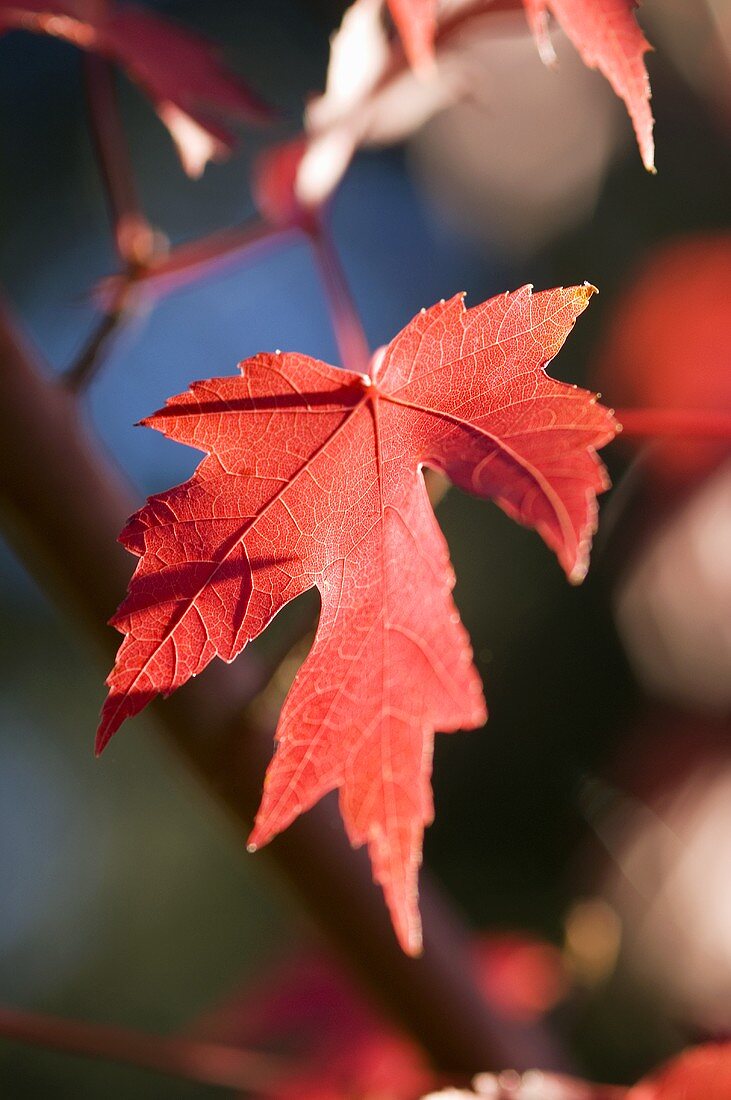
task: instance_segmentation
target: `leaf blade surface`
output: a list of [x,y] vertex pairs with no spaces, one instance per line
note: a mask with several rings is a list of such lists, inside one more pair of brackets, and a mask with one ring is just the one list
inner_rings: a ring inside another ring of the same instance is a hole
[[259,355],[241,364],[240,376],[198,382],[143,423],[207,454],[189,481],[148,501],[124,530],[121,541],[140,559],[126,599],[112,622],[126,636],[111,675],[97,742],[100,751],[124,719],[138,712],[156,693],[169,694],[217,656],[230,662],[288,601],[313,586],[320,592],[321,611],[316,638],[284,704],[250,846],[265,844],[326,793],[338,788],[343,821],[353,845],[366,844],[404,950],[416,955],[421,947],[417,883],[424,829],[434,816],[430,783],[434,732],[479,727],[487,714],[468,639],[452,597],[454,578],[447,547],[426,495],[422,467],[431,465],[477,496],[492,497],[513,517],[540,532],[572,580],[583,577],[596,516],[596,496],[608,483],[595,451],[613,437],[613,417],[588,393],[548,378],[545,371],[594,291],[586,286],[533,294],[529,286],[466,311],[461,295],[421,312],[372,362],[369,375],[353,374],[298,354]]

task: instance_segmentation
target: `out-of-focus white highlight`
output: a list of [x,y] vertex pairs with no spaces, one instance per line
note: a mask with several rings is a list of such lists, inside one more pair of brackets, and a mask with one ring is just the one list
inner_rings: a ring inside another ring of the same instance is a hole
[[325,201],[335,188],[344,174],[355,151],[356,141],[347,127],[337,127],[313,138],[307,148],[299,165],[296,178],[296,193],[301,204],[306,207],[315,207]]
[[392,54],[382,21],[382,0],[356,0],[346,12],[340,27],[333,37],[325,93],[309,102],[305,115],[305,128],[310,141],[298,170],[295,187],[299,201],[306,207],[318,206],[334,191],[357,148],[392,144],[407,138],[431,116],[466,92],[468,83],[463,65],[449,49],[440,52],[438,63],[428,76],[414,74],[409,68],[390,70]]
[[622,915],[628,959],[633,969],[665,997],[671,997],[693,1022],[713,1032],[731,1028],[731,809],[731,765],[726,761],[708,759],[684,782],[663,796],[661,815],[644,811],[624,817],[621,837],[614,852],[617,868],[608,885],[609,896]]
[[340,28],[332,37],[325,93],[311,102],[307,108],[307,120],[310,127],[316,130],[331,125],[345,116],[349,110],[367,96],[383,74],[389,55],[388,44],[381,20],[382,0],[357,0],[345,11]]
[[594,1091],[590,1085],[576,1079],[544,1072],[539,1070],[530,1070],[522,1074],[509,1070],[499,1074],[485,1073],[478,1074],[473,1081],[473,1091],[451,1088],[428,1094],[421,1100],[591,1100]]
[[209,161],[216,161],[227,154],[224,145],[186,113],[170,102],[163,102],[156,107],[158,114],[170,132],[178,152],[186,174],[195,180],[201,177]]
[[731,462],[719,469],[649,542],[618,589],[615,606],[618,627],[634,669],[648,691],[664,699],[723,714],[731,711]]
[[561,65],[548,69],[536,57],[536,43],[527,32],[525,20],[492,14],[472,21],[450,42],[453,64],[457,57],[468,91],[430,121],[410,145],[416,169],[440,209],[471,238],[506,247],[512,254],[528,252],[590,216],[607,168],[618,146],[629,146],[622,106],[605,81],[586,68],[563,34],[552,27]]

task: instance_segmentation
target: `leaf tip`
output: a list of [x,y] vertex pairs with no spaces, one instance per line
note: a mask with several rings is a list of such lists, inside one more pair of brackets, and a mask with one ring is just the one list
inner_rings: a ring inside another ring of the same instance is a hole
[[272,837],[265,834],[257,815],[257,819],[246,843],[246,851],[250,854],[256,853]]
[[[410,958],[417,959],[422,957],[424,953],[422,927],[417,907],[414,913],[409,913],[406,917],[389,906],[398,941],[404,953]],[[419,905],[415,900],[414,904]]]
[[568,582],[575,587],[580,586],[586,578],[588,571],[588,561],[586,557],[579,559],[567,575]]
[[98,759],[102,754],[111,737],[111,735],[104,726],[100,726],[95,738],[94,753],[95,758]]
[[231,150],[232,140],[221,131],[215,132],[205,126],[197,119],[170,101],[164,101],[157,104],[157,113],[171,135],[179,156],[184,171],[191,179],[196,180],[201,178],[209,162],[219,162],[227,158]]
[[408,942],[404,947],[405,953],[411,958],[418,959],[424,956],[424,948],[421,935],[419,935],[417,940]]
[[393,924],[400,947],[408,957],[416,959],[421,957],[424,952],[422,926],[418,905],[418,890],[414,892],[413,897],[398,897],[390,893],[387,883],[380,880],[386,894],[387,903],[391,914]]

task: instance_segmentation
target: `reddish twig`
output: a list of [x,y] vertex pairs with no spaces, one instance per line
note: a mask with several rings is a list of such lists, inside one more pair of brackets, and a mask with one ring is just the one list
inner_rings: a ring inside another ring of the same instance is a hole
[[294,228],[274,226],[257,218],[240,226],[218,231],[199,239],[175,247],[165,255],[154,257],[142,268],[127,276],[114,276],[101,285],[103,295],[121,279],[129,286],[138,287],[158,298],[208,275],[234,265],[245,258],[249,260],[273,245],[282,246],[289,244],[299,232]]
[[285,1075],[285,1068],[269,1056],[235,1047],[185,1038],[152,1035],[129,1029],[72,1020],[0,1007],[0,1038],[66,1053],[107,1060],[216,1087],[251,1091],[259,1095],[270,1094]]
[[621,426],[623,437],[666,437],[708,440],[723,440],[731,442],[731,413],[701,410],[653,408],[617,409],[615,415]]
[[[118,107],[114,70],[107,60],[92,53],[85,53],[82,60],[90,130],[111,219],[113,224],[116,249],[127,270],[103,315],[75,361],[64,375],[64,383],[70,391],[78,391],[88,385],[100,367],[114,339],[126,318],[129,301],[125,286],[134,278],[135,272],[152,258],[156,237],[140,206],[125,135]],[[102,7],[101,0],[96,0],[98,6]]]
[[341,365],[347,369],[363,373],[367,372],[370,359],[370,353],[367,339],[350,291],[339,257],[331,239],[328,228],[322,219],[313,223],[308,233],[318,270],[323,284],[329,312],[341,359]]
[[115,300],[101,318],[95,327],[75,360],[62,376],[63,383],[71,392],[78,392],[88,386],[102,365],[114,341],[129,317],[130,300],[126,285],[121,285],[115,289]]
[[123,262],[128,265],[138,265],[147,261],[153,253],[154,233],[140,207],[123,127],[118,108],[114,70],[108,61],[92,53],[86,53],[83,58],[84,80],[91,133],[113,225],[117,250]]

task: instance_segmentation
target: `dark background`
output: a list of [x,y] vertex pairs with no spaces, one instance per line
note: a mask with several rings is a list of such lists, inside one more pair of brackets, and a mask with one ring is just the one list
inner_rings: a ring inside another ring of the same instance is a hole
[[[188,1027],[200,1014],[313,933],[261,856],[248,859],[238,838],[139,718],[96,763],[91,749],[105,670],[93,663],[73,629],[45,599],[5,550],[0,585],[0,1001],[44,1011],[168,1032]],[[452,491],[438,508],[458,576],[456,597],[471,635],[492,715],[486,731],[438,738],[435,762],[436,822],[427,835],[426,859],[476,928],[527,929],[560,943],[571,900],[597,889],[597,855],[579,794],[587,776],[601,775],[622,750],[645,701],[633,681],[612,624],[608,595],[623,558],[609,534],[598,539],[590,579],[572,590],[537,537],[509,522],[496,508]],[[648,177],[628,139],[606,170],[592,214],[549,243],[514,254],[457,229],[415,178],[403,148],[358,156],[333,205],[334,235],[373,347],[387,341],[421,306],[465,288],[472,303],[530,280],[539,288],[590,279],[602,290],[554,366],[557,376],[588,384],[618,291],[657,243],[694,229],[728,226],[731,173],[725,129],[660,50],[650,58],[660,174]],[[14,33],[0,40],[1,209],[0,262],[4,287],[54,368],[66,366],[94,324],[87,288],[116,266],[104,203],[85,125],[78,53],[60,41]],[[281,346],[338,362],[325,304],[305,246],[279,251],[168,297],[122,339],[89,393],[89,416],[142,498],[189,475],[195,456],[132,424],[196,378],[228,373],[247,355]],[[156,6],[224,43],[229,62],[290,119],[270,134],[245,135],[239,153],[195,183],[184,178],[164,130],[142,95],[122,80],[123,105],[147,213],[175,242],[243,219],[253,211],[246,173],[257,148],[294,130],[302,98],[323,85],[329,35],[340,15],[336,4],[273,0],[181,0]],[[625,971],[566,1011],[559,1022],[588,1076],[609,1080],[631,1079],[690,1035]],[[109,1065],[29,1050],[0,1041],[0,1092],[10,1097],[204,1097],[208,1090]],[[615,477],[622,478],[625,459],[619,451],[608,456]]]

